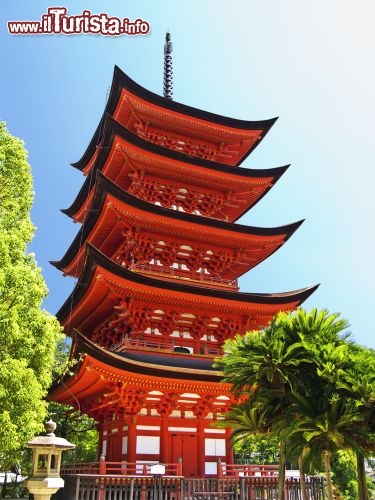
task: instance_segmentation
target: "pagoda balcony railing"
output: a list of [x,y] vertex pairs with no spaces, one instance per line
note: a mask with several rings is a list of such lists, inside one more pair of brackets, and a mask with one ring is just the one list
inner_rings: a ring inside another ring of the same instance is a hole
[[[93,462],[74,464],[66,464],[61,467],[61,475],[75,474],[128,475],[132,476],[136,475],[149,476],[153,475],[151,467],[158,462],[141,463],[143,462],[129,462],[125,461],[117,462],[110,462],[103,459],[97,462]],[[218,459],[217,464],[217,477],[271,477],[278,476],[279,472],[279,466],[271,464],[227,464]],[[165,463],[165,474],[169,476],[182,476],[182,460],[176,463]]]
[[[120,462],[111,462],[101,459],[100,461],[75,464],[66,464],[61,466],[61,475],[81,474],[106,475],[121,475],[134,476],[138,475],[143,476],[151,476],[153,475],[151,467],[157,463],[155,461],[147,463],[122,461]],[[164,463],[165,469],[165,474],[169,476],[182,476],[182,462],[180,461],[176,463]]]
[[129,349],[153,351],[157,350],[161,352],[165,352],[184,355],[186,356],[203,357],[201,356],[216,357],[222,354],[222,349],[208,346],[205,344],[200,348],[199,353],[191,353],[188,349],[173,343],[154,342],[154,341],[128,338],[111,348],[114,351],[121,351]]
[[189,285],[202,286],[208,286],[218,288],[225,288],[234,291],[238,291],[239,289],[237,280],[224,279],[219,276],[214,276],[182,269],[172,268],[168,268],[164,269],[159,266],[151,264],[131,264],[128,269],[135,272],[156,276],[160,278],[178,280],[188,282]]

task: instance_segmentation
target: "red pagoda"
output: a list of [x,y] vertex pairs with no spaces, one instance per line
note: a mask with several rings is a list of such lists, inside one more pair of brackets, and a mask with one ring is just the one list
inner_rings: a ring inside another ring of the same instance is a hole
[[77,361],[73,373],[52,388],[49,399],[72,405],[97,420],[100,439],[99,453],[109,461],[141,464],[147,462],[176,463],[181,456],[184,476],[202,476],[216,473],[217,460],[233,464],[228,432],[211,425],[234,402],[229,385],[221,382],[221,374],[212,367],[214,358],[221,354],[224,341],[239,333],[264,327],[277,312],[293,310],[314,291],[314,287],[287,293],[267,294],[239,292],[237,279],[276,251],[296,230],[301,222],[270,229],[243,226],[234,222],[263,197],[285,171],[287,166],[265,170],[244,169],[239,166],[264,137],[275,120],[253,122],[233,119],[192,108],[171,100],[170,71],[170,39],[166,37],[166,80],[164,98],[141,87],[116,67],[109,98],[102,119],[82,159],[73,165],[87,176],[78,196],[65,213],[83,225],[64,257],[53,264],[65,274],[79,278],[75,288],[57,315],[67,334],[72,337],[72,355]]

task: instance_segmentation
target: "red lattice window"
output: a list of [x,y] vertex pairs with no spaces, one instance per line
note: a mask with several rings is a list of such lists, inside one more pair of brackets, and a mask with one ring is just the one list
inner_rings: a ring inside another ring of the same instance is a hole
[[215,160],[218,150],[216,145],[208,142],[190,138],[182,135],[175,135],[159,129],[138,122],[134,127],[138,136],[148,141],[163,147],[188,155],[210,160]]

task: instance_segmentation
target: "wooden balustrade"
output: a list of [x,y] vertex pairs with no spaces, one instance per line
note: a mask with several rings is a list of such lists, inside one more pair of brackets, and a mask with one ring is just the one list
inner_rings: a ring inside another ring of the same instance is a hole
[[[144,463],[140,462],[136,463],[123,461],[119,462],[108,462],[102,459],[98,462],[75,464],[66,464],[61,467],[61,475],[80,474],[118,475],[124,475],[133,476],[137,475],[152,476],[151,470],[151,466],[157,462]],[[169,476],[182,476],[182,462],[178,462],[176,463],[169,463],[165,464],[165,474]]]
[[[161,352],[173,352],[176,354],[181,354],[195,357],[198,356],[203,356],[216,357],[222,354],[222,349],[214,347],[208,347],[206,343],[200,349],[198,353],[191,352],[187,353],[177,349],[184,346],[175,345],[174,343],[156,342],[152,340],[148,340],[132,339],[128,338],[123,340],[116,345],[112,346],[112,349],[120,351],[132,349],[139,350],[151,350],[153,351],[158,350]],[[177,338],[176,341],[184,342],[185,340]]]

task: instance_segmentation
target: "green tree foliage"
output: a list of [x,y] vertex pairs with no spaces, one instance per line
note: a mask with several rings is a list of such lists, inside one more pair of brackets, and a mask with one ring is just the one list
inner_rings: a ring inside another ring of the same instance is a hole
[[[55,422],[57,426],[56,431],[57,435],[66,439],[76,445],[76,449],[64,453],[63,459],[64,463],[76,462],[74,463],[90,462],[98,460],[98,434],[95,420],[69,406],[52,401],[48,403],[48,414]],[[69,340],[65,338],[57,345],[55,357],[55,364],[53,368],[53,376],[54,380],[58,380],[71,370],[77,361],[69,360],[69,354],[71,345]]]
[[[325,466],[327,475],[328,498],[332,498],[333,492],[330,471],[330,459],[333,453],[343,449],[350,449],[356,454],[357,462],[358,496],[361,500],[369,499],[364,471],[364,457],[374,451],[375,437],[375,360],[373,351],[358,346],[351,342],[345,332],[349,324],[338,315],[314,309],[309,313],[300,309],[293,314],[279,313],[263,332],[252,332],[229,341],[224,346],[226,356],[217,360],[217,366],[224,372],[225,380],[232,383],[234,392],[241,397],[241,403],[226,415],[226,423],[234,428],[233,439],[242,438],[248,433],[273,434],[280,440],[280,461],[285,451],[299,464],[303,499],[308,497],[302,485],[305,467],[314,468]],[[281,485],[279,495],[282,498]]]
[[244,438],[234,443],[234,448],[236,459],[239,463],[243,464],[247,463],[252,464],[277,464],[279,459],[279,444],[277,438],[273,435],[259,435],[250,433],[243,437]]
[[98,461],[98,433],[96,427],[96,422],[92,418],[73,409],[72,407],[54,402],[49,402],[49,413],[57,425],[58,435],[66,439],[76,445],[75,450],[64,453],[64,463],[78,463]]
[[30,219],[30,211],[33,198],[31,173],[23,143],[9,134],[4,123],[0,123],[0,467],[5,467],[15,461],[18,453],[26,441],[43,429],[43,422],[46,415],[46,403],[42,400],[51,382],[51,375],[56,343],[61,337],[61,329],[56,319],[41,308],[47,289],[33,255],[27,253],[27,245],[33,237],[34,229]]
[[351,500],[357,498],[358,490],[356,471],[356,456],[351,450],[340,450],[332,455],[332,469],[334,481],[338,486],[342,495],[342,500]]
[[[93,419],[69,406],[51,401],[47,405],[47,418],[51,418],[57,424],[56,435],[64,438],[76,445],[76,449],[67,451],[63,453],[63,464],[74,463],[92,462],[98,460],[98,435],[96,423]],[[70,371],[76,362],[69,360],[70,340],[64,337],[57,343],[52,370],[52,379],[57,380]],[[18,450],[16,456],[18,470],[27,471],[31,469],[32,454],[30,449]],[[7,498],[4,493],[0,493],[0,498]],[[9,486],[4,486],[3,490],[8,492]],[[16,494],[11,494],[12,498],[16,498]],[[14,456],[11,454],[10,459]]]

